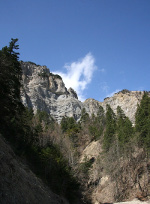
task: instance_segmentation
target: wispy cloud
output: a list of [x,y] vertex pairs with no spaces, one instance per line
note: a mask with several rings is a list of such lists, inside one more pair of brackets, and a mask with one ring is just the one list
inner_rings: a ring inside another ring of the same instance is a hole
[[120,89],[116,89],[116,90],[108,94],[106,97],[111,97],[116,93],[122,90]]
[[94,72],[97,68],[95,64],[95,59],[91,53],[88,53],[85,57],[77,61],[73,62],[69,64],[65,64],[64,68],[66,69],[66,73],[57,71],[56,73],[62,76],[64,82],[66,87],[69,88],[71,87],[72,88],[77,92],[79,99],[79,100],[83,101],[85,100],[84,91],[87,87],[87,85],[91,82],[92,78]]
[[106,95],[106,97],[111,97],[116,93],[120,91],[121,91],[121,89],[117,89],[114,91],[110,93],[110,88],[107,83],[108,82],[102,82],[101,85],[101,89]]
[[103,68],[99,70],[101,71],[99,72],[105,73],[107,71]]
[[137,90],[142,91],[144,90],[144,86],[143,88],[142,86],[137,89]]
[[102,82],[101,85],[101,90],[107,94],[109,90],[109,86],[108,86],[107,82]]

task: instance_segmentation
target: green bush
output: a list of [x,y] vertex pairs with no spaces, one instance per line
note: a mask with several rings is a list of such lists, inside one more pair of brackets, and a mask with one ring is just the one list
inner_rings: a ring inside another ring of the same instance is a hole
[[50,73],[50,77],[51,75],[54,79],[57,78],[62,80],[62,77],[60,75],[56,74]]
[[92,168],[92,165],[94,161],[94,158],[89,159],[89,161],[86,157],[84,160],[85,161],[80,164],[80,168],[83,173],[88,175],[89,170]]

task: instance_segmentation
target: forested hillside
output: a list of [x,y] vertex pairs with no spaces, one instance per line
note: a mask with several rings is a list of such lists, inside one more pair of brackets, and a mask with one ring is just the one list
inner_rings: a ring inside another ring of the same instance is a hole
[[[48,186],[56,193],[67,198],[71,203],[75,203],[80,202],[79,185],[77,181],[72,174],[71,169],[60,151],[59,147],[50,140],[47,135],[56,128],[55,123],[51,117],[47,113],[38,111],[36,115],[34,115],[32,110],[24,107],[21,101],[20,90],[22,86],[21,75],[22,77],[22,72],[20,64],[18,60],[20,54],[15,51],[18,50],[17,39],[12,39],[8,47],[4,47],[0,52],[0,84],[1,90],[0,111],[0,134],[7,139],[7,140],[11,145],[14,151],[30,168],[36,175],[42,179],[47,186]],[[45,145],[42,142],[47,138]],[[3,201],[3,196],[1,196],[1,204]],[[22,203],[24,203],[24,198],[22,197]],[[6,184],[1,183],[2,187]],[[8,201],[11,203],[11,200]]]
[[[119,105],[116,114],[108,103],[105,109],[99,104],[96,114],[89,115],[84,107],[82,108],[80,120],[75,120],[75,117],[70,117],[64,116],[59,124],[48,112],[41,110],[34,111],[30,108],[24,106],[21,101],[20,91],[24,85],[21,78],[22,74],[19,58],[17,39],[12,39],[8,47],[4,47],[0,52],[0,94],[1,98],[0,103],[0,133],[12,147],[16,155],[20,158],[22,162],[29,166],[32,171],[55,193],[67,199],[69,203],[102,203],[128,200],[136,197],[142,200],[149,199],[150,193],[150,98],[148,92],[144,92],[140,103],[137,108],[134,125],[126,115]],[[0,184],[2,189],[4,184]],[[0,199],[3,200],[2,195]]]

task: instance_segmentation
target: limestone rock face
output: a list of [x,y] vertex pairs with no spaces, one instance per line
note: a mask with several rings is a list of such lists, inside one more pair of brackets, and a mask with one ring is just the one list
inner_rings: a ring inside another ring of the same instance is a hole
[[68,91],[71,96],[77,99],[78,99],[77,93],[71,88],[69,88]]
[[47,112],[59,122],[60,122],[63,116],[73,117],[77,120],[79,119],[81,114],[81,110],[83,107],[83,105],[78,99],[76,92],[71,88],[68,91],[64,84],[61,77],[57,75],[52,74],[46,66],[40,66],[33,63],[27,62],[21,62],[21,65],[23,74],[22,79],[23,77],[23,88],[21,92],[22,97],[22,101],[24,105],[32,108],[36,113],[37,109],[46,111]]
[[[99,106],[102,106],[106,112],[106,106],[107,104],[111,106],[112,109],[115,113],[116,115],[117,111],[117,106],[120,106],[124,112],[127,117],[129,117],[129,118],[134,125],[135,119],[135,115],[137,108],[137,104],[139,104],[141,100],[144,93],[143,91],[121,91],[115,94],[111,97],[106,98],[103,102],[99,102],[93,99],[88,99],[84,102],[84,106],[85,106],[87,112],[90,114],[92,113],[97,114],[97,113]],[[149,95],[150,97],[150,92]]]
[[61,77],[57,75],[52,74],[46,66],[40,66],[30,62],[21,62],[21,65],[23,73],[23,86],[21,94],[22,94],[22,101],[25,106],[32,107],[35,113],[39,109],[48,112],[55,119],[56,119],[59,123],[64,116],[73,117],[77,120],[79,120],[81,116],[81,112],[84,107],[86,111],[90,116],[93,114],[97,115],[98,110],[100,105],[106,110],[106,106],[108,103],[116,114],[117,106],[120,106],[132,122],[134,124],[137,106],[142,98],[144,92],[138,91],[122,91],[118,93],[114,94],[114,96],[107,98],[102,102],[97,101],[93,99],[88,99],[84,102],[79,101],[77,94],[72,88],[67,89]]
[[62,78],[57,75],[50,74],[48,80],[49,85],[48,88],[51,92],[56,93],[60,95],[66,94],[68,93],[66,88],[62,80]]
[[122,91],[115,94],[111,97],[110,98],[106,98],[101,104],[106,111],[106,106],[108,103],[116,114],[117,112],[117,106],[120,106],[124,112],[127,117],[129,117],[129,118],[134,125],[135,119],[135,115],[137,108],[137,104],[139,104],[142,98],[144,92],[140,91],[126,91],[125,93]]
[[87,113],[91,116],[93,114],[97,115],[98,109],[99,111],[99,106],[101,105],[99,101],[98,101],[94,99],[90,98],[86,100],[85,99],[84,106],[85,108]]

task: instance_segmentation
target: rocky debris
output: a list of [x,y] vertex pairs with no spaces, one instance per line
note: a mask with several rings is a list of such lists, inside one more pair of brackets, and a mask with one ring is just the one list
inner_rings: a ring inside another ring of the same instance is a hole
[[115,187],[109,176],[103,173],[103,171],[99,165],[97,164],[98,162],[99,157],[102,152],[102,147],[99,140],[97,141],[92,141],[84,150],[81,155],[80,159],[80,163],[93,159],[94,162],[91,169],[90,168],[89,176],[90,174],[89,179],[87,185],[89,190],[90,188],[92,189],[90,193],[91,193],[91,197],[92,201],[93,204],[98,203],[112,203],[115,201],[114,196],[115,193],[114,192]]
[[106,204],[110,203],[108,204],[114,203],[115,199],[114,200],[114,195],[115,187],[113,182],[111,182],[109,178],[105,177],[104,177],[100,180],[102,180],[102,184],[101,182],[99,185],[94,191],[92,195],[92,201],[93,199],[92,203],[99,203],[97,204],[104,203],[108,203]]
[[85,159],[90,160],[92,158],[97,158],[100,153],[102,152],[102,148],[99,142],[100,141],[92,141],[84,150],[82,153],[80,160],[80,164],[82,161],[83,163]]
[[[134,200],[131,201],[127,201],[127,202],[107,203],[107,204],[150,204],[150,200],[149,201],[145,201],[143,202],[135,198]],[[100,202],[97,201],[94,204],[101,204]],[[106,203],[105,204],[106,204]]]
[[137,199],[133,199],[135,200],[125,202],[121,202],[115,203],[113,204],[150,204],[150,200],[148,201],[141,201]]
[[[105,170],[106,164],[103,164],[103,154],[101,151],[101,146],[97,149],[99,142],[99,140],[88,145],[84,150],[79,160],[82,162],[85,160],[82,158],[87,158],[89,159],[94,158],[94,163],[93,163],[89,173],[89,178],[87,183],[88,187],[92,189],[91,194],[92,203],[100,203],[98,204],[107,203],[114,203],[116,200],[116,196],[118,196],[119,200],[125,201],[129,199],[132,200],[136,198],[141,201],[147,201],[147,199],[150,199],[149,194],[150,190],[149,179],[149,174],[147,168],[150,164],[150,160],[145,161],[145,154],[142,148],[137,148],[133,154],[133,158],[127,159],[122,159],[118,164],[116,163],[114,167],[115,172],[117,172],[117,165],[119,165],[120,171],[119,175],[115,179],[111,179],[111,175],[114,174],[112,169],[109,173]],[[107,168],[111,168],[109,161],[107,163]],[[136,204],[142,203],[138,201],[134,203]],[[129,204],[131,203],[126,203]],[[149,203],[150,204],[150,200]]]
[[63,198],[53,193],[40,179],[36,177],[28,167],[28,166],[23,164],[15,155],[13,151],[8,144],[7,145],[4,139],[0,134],[0,203],[3,204],[31,204],[29,203],[36,204],[40,203],[47,204],[68,204],[68,202]]
[[[88,180],[85,181],[85,185],[87,188],[86,192],[90,195],[91,201],[92,204],[112,203],[116,202],[117,198],[119,200],[125,201],[129,199],[132,200],[137,197],[141,201],[145,201],[150,198],[149,196],[150,191],[149,176],[149,170],[146,168],[150,166],[150,159],[146,160],[146,155],[142,148],[136,147],[132,153],[132,156],[130,156],[130,159],[121,158],[118,164],[117,159],[113,163],[114,163],[113,167],[110,161],[111,157],[107,160],[104,161],[104,155],[102,151],[102,146],[100,140],[96,141],[93,141],[86,146],[81,155],[79,161],[81,163],[87,162],[93,160],[92,166],[89,170],[88,174],[89,176]],[[134,204],[138,204],[141,202],[137,201],[139,202]],[[116,178],[112,177],[116,175]],[[116,172],[120,169],[118,173]]]

